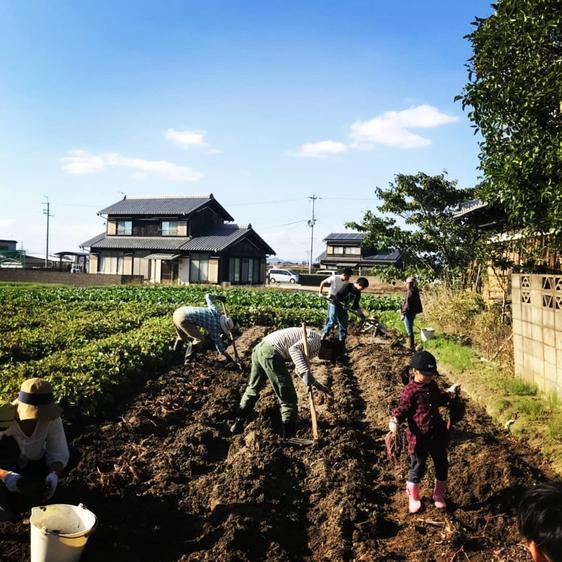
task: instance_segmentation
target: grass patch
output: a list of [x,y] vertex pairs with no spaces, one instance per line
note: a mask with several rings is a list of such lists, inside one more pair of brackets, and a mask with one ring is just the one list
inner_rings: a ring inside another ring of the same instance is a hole
[[534,383],[529,383],[521,379],[517,378],[514,378],[506,380],[505,385],[505,392],[510,395],[521,396],[536,396],[538,391],[537,387]]
[[549,436],[553,439],[558,441],[562,440],[562,413],[559,413],[551,418],[547,423],[547,429]]
[[524,415],[527,418],[531,420],[539,420],[545,417],[546,409],[544,402],[539,399],[533,399],[528,397],[524,397],[518,401],[518,409],[519,413]]

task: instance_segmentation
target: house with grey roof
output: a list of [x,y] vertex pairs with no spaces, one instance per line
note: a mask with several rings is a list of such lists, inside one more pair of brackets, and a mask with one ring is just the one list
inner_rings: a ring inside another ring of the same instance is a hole
[[368,247],[365,243],[366,233],[347,232],[343,233],[331,233],[322,240],[326,243],[326,249],[317,259],[323,269],[339,269],[346,267],[359,270],[363,269],[367,269],[379,266],[388,266],[392,265],[401,268],[402,266],[401,254],[398,249],[376,250]]
[[149,281],[186,284],[193,283],[206,283],[259,284],[264,282],[267,256],[275,255],[274,251],[253,229],[251,225],[239,226],[233,223],[234,219],[211,194],[207,196],[179,197],[126,197],[100,211],[98,215],[106,217],[106,230],[81,244],[82,248],[89,249],[89,273],[139,275]]

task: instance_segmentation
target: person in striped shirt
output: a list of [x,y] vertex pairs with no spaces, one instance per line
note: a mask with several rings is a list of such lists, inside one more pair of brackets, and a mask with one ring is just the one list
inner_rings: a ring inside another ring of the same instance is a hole
[[225,302],[226,296],[205,294],[205,299],[208,307],[199,307],[183,306],[177,309],[172,316],[177,335],[176,341],[173,346],[173,351],[177,351],[183,342],[187,342],[185,356],[185,365],[190,361],[194,351],[193,346],[200,346],[204,338],[199,328],[205,329],[217,351],[221,354],[230,362],[236,363],[227,352],[223,337],[229,335],[232,339],[231,332],[234,326],[232,319],[221,313],[217,306],[217,302]]
[[[294,436],[296,428],[297,410],[297,395],[285,362],[290,360],[294,364],[295,372],[307,386],[315,388],[324,393],[330,393],[329,389],[315,379],[311,372],[305,353],[302,329],[297,327],[278,330],[266,336],[253,350],[251,370],[246,388],[239,404],[239,413],[230,429],[232,433],[239,433],[251,416],[260,393],[268,379],[280,404],[282,423],[282,435],[286,438]],[[307,335],[309,359],[318,356],[322,359],[327,359],[334,362],[338,352],[338,342],[322,341],[321,334],[308,328]]]

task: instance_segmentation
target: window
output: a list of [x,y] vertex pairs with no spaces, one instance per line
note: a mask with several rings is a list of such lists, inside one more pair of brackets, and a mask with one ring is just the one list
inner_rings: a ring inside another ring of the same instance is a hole
[[178,234],[178,221],[162,221],[162,236],[177,236]]
[[116,228],[117,226],[116,231],[117,235],[131,235],[132,233],[132,221],[130,220],[118,220],[117,223]]
[[350,255],[359,255],[361,254],[361,250],[360,247],[349,247],[345,248],[345,254]]
[[209,262],[208,258],[192,258],[190,261],[190,283],[200,283],[208,281],[208,270]]
[[332,246],[327,246],[327,254],[329,255],[334,253],[334,247]]
[[107,254],[105,255],[100,255],[98,261],[98,272],[108,274],[123,274],[123,268],[124,258],[123,254]]
[[229,281],[232,283],[236,283],[240,282],[240,272],[241,262],[240,258],[229,258]]

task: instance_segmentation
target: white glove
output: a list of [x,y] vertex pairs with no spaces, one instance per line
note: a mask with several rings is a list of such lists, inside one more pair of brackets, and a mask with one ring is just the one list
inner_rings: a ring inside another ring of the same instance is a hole
[[45,479],[46,488],[45,499],[47,500],[51,498],[54,494],[56,490],[58,484],[59,478],[55,471],[49,473]]
[[13,472],[8,472],[8,474],[4,477],[3,481],[8,491],[16,493],[21,493],[19,489],[17,484],[21,477],[21,475],[17,473]]
[[391,419],[388,426],[390,431],[395,434],[398,430],[398,423],[393,419]]
[[461,387],[460,383],[455,383],[448,388],[447,387],[446,392],[452,395],[455,395],[460,394],[461,388]]

